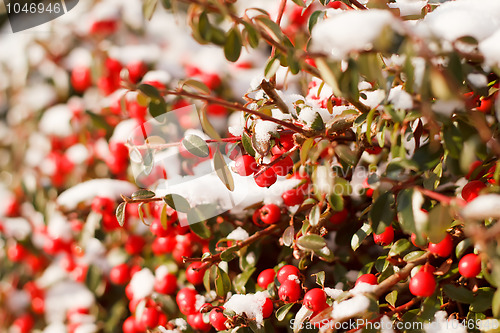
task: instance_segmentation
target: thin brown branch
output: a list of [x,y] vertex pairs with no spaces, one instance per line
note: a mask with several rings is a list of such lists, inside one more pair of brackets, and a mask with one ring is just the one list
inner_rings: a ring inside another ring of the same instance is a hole
[[290,113],[286,104],[280,97],[271,83],[263,79],[260,85],[260,86],[264,91],[271,99],[282,112],[286,114]]
[[367,10],[368,9],[357,0],[349,0],[353,5],[359,9],[363,10]]

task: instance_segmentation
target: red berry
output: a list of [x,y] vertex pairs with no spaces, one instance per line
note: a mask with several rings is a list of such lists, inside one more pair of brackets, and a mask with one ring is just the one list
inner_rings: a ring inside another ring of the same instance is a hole
[[95,212],[99,214],[104,214],[108,213],[109,214],[114,212],[115,204],[115,203],[112,199],[105,197],[95,197],[92,202],[91,205],[91,209]]
[[140,324],[145,327],[150,329],[154,328],[158,326],[159,316],[160,313],[158,309],[154,307],[146,307],[143,311],[142,315],[140,319]]
[[472,278],[477,276],[481,271],[481,260],[478,255],[471,253],[470,253],[461,258],[459,262],[459,271],[461,275],[467,278]]
[[305,294],[303,302],[303,305],[314,312],[322,311],[327,306],[326,299],[327,299],[326,294],[323,289],[317,288],[315,288],[310,290]]
[[191,288],[185,287],[186,288],[182,288],[177,294],[176,297],[176,301],[179,308],[182,313],[186,315],[196,313],[195,302],[196,304],[196,297],[197,293],[196,290]]
[[260,219],[260,209],[256,210],[255,210],[252,216],[252,221],[254,224],[255,225],[261,228],[266,227],[268,226]]
[[379,146],[373,146],[369,148],[367,148],[364,150],[370,154],[376,155],[380,153],[382,150],[383,149]]
[[281,135],[279,139],[278,140],[279,144],[287,151],[293,148],[295,145],[293,137],[293,134],[284,134],[286,135]]
[[13,262],[19,262],[25,259],[28,254],[28,252],[23,245],[17,243],[13,245],[8,247],[7,252],[7,257]]
[[257,164],[255,160],[252,156],[248,155],[243,155],[236,159],[235,164],[235,168],[237,173],[242,176],[248,176],[254,174],[258,169]]
[[205,323],[203,319],[203,314],[201,313],[194,313],[196,314],[191,314],[187,315],[187,321],[188,323],[193,329],[203,331],[209,331],[212,327],[213,326],[209,323]]
[[72,70],[71,77],[71,83],[73,87],[76,91],[80,93],[86,91],[92,84],[91,72],[89,68],[82,66],[78,66],[80,67],[76,67]]
[[141,61],[135,61],[128,63],[126,67],[128,71],[130,80],[134,83],[135,83],[139,82],[146,73],[148,71],[148,67]]
[[177,277],[173,274],[169,273],[164,276],[155,278],[154,287],[155,290],[160,293],[169,295],[174,294],[177,289]]
[[107,19],[109,20],[102,20],[93,22],[90,28],[89,34],[105,35],[108,35],[112,34],[116,31],[118,27],[118,23],[116,20],[112,19]]
[[330,222],[334,224],[340,224],[344,222],[347,218],[349,214],[348,210],[345,207],[342,211],[334,213],[332,215],[330,218]]
[[360,283],[366,283],[372,285],[378,285],[377,278],[374,274],[364,274],[360,276],[359,276],[355,283],[355,285],[358,285]]
[[301,288],[300,284],[298,280],[292,280],[286,279],[280,286],[278,290],[279,299],[285,302],[290,303],[296,302],[300,298],[301,294]]
[[222,331],[227,329],[225,322],[227,319],[223,313],[223,309],[220,307],[216,307],[211,310],[209,316],[210,322],[213,327],[218,331]]
[[194,285],[199,285],[203,283],[203,278],[206,271],[206,268],[200,269],[199,268],[204,265],[204,263],[198,262],[194,262],[190,264],[186,270],[186,279],[191,283]]
[[285,205],[290,207],[293,206],[301,204],[304,200],[304,196],[305,196],[302,189],[300,188],[296,188],[298,189],[291,189],[286,191],[282,194],[282,198]]
[[478,197],[481,190],[487,186],[482,182],[478,180],[475,180],[468,183],[463,187],[462,191],[462,195],[463,199],[469,202]]
[[273,303],[269,298],[266,298],[265,303],[264,303],[262,308],[263,318],[268,318],[272,315],[273,311],[274,308]]
[[275,172],[272,168],[267,168],[260,174],[256,177],[254,179],[256,183],[259,187],[268,187],[272,185],[276,182],[277,178],[277,176]]
[[228,109],[223,106],[216,104],[208,104],[207,107],[207,112],[209,115],[216,116],[226,116],[228,113]]
[[114,267],[111,269],[109,277],[111,281],[115,284],[120,285],[124,285],[129,282],[130,278],[130,269],[128,265],[124,263]]
[[292,265],[284,265],[279,271],[278,269],[277,278],[280,283],[285,283],[283,282],[289,279],[287,278],[291,275],[294,275],[298,277],[299,277],[300,274],[298,268]]
[[266,224],[275,224],[279,222],[281,217],[281,211],[279,207],[277,205],[273,204],[268,204],[263,206],[260,210],[260,219]]
[[138,235],[129,235],[127,240],[125,244],[125,251],[131,255],[137,255],[141,253],[143,248],[145,244],[145,241],[143,237]]
[[16,319],[13,324],[14,327],[16,327],[18,332],[21,333],[26,333],[31,332],[32,329],[34,325],[34,321],[33,317],[29,314],[24,314]]
[[424,297],[428,297],[433,294],[436,287],[436,282],[434,277],[432,273],[422,270],[420,270],[415,276],[410,279],[409,289],[412,294],[416,296]]
[[123,323],[122,327],[123,333],[135,333],[139,331],[137,330],[136,329],[136,322],[134,317],[128,317]]
[[450,235],[446,234],[445,238],[440,242],[438,243],[434,243],[430,242],[428,248],[429,252],[430,252],[437,255],[441,257],[446,257],[450,256],[451,253],[453,248],[453,241]]
[[153,234],[159,237],[167,237],[169,234],[169,232],[166,227],[165,229],[163,226],[160,219],[156,219],[151,222],[150,229]]
[[257,279],[257,283],[261,288],[266,289],[267,289],[268,285],[274,281],[274,278],[276,274],[274,270],[275,269],[268,269],[264,270],[258,275]]
[[159,255],[163,254],[170,253],[174,250],[176,246],[176,242],[175,235],[170,235],[166,237],[159,237],[155,238],[152,244],[152,250],[154,254]]
[[383,233],[379,234],[373,234],[373,238],[375,242],[376,243],[384,246],[390,244],[394,239],[394,230],[392,226],[388,226]]
[[294,163],[290,156],[286,156],[283,159],[281,155],[276,155],[272,157],[271,161],[274,161],[279,159],[281,159],[277,162],[271,167],[278,176],[285,176],[290,172],[293,170]]

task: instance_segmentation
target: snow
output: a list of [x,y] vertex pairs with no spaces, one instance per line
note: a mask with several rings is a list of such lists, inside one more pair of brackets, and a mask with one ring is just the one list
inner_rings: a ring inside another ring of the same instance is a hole
[[451,1],[443,3],[436,9],[425,17],[417,27],[424,35],[433,36],[448,42],[452,42],[457,39],[466,36],[474,37],[476,40],[481,41],[488,37],[498,30],[500,26],[500,2],[493,0],[462,0],[458,1]]
[[293,274],[290,274],[287,278],[288,280],[296,282],[298,284],[300,284],[300,281],[298,276]]
[[77,165],[82,164],[87,161],[90,155],[89,151],[86,146],[80,143],[73,145],[69,148],[66,150],[65,154],[70,161],[74,164]]
[[500,30],[493,34],[489,37],[479,43],[478,47],[480,52],[484,55],[485,59],[485,64],[491,66],[499,66],[500,62]]
[[351,318],[364,314],[368,309],[370,305],[370,301],[368,297],[361,295],[354,296],[354,297],[339,303],[335,302],[334,303],[332,314],[332,318],[338,321],[342,321]]
[[267,292],[258,292],[254,294],[250,293],[243,295],[238,294],[232,295],[230,299],[224,304],[224,308],[233,311],[239,315],[246,314],[250,318],[254,318],[260,327],[263,323],[263,316],[262,312],[263,306],[268,296]]
[[452,332],[457,333],[466,333],[467,330],[458,320],[454,319],[446,320],[447,314],[445,311],[437,311],[434,316],[435,320],[433,322],[424,324],[424,331],[427,333],[448,333]]
[[377,287],[377,285],[373,285],[366,283],[362,282],[355,285],[355,287],[350,290],[350,294],[351,293],[355,295],[374,292]]
[[151,271],[147,268],[143,268],[142,270],[134,274],[130,282],[130,286],[134,299],[140,299],[144,298],[148,296],[153,292],[154,288],[154,282],[155,278]]
[[450,100],[438,100],[432,105],[431,109],[435,112],[446,117],[448,117],[452,115],[455,111],[460,110],[464,108],[464,102],[461,100],[457,99],[454,99]]
[[39,127],[42,132],[46,134],[50,134],[62,137],[70,136],[74,131],[71,125],[71,120],[73,115],[69,107],[65,104],[59,104],[48,109],[44,112],[39,124]]
[[264,143],[269,141],[271,137],[271,133],[276,132],[277,132],[278,125],[275,123],[270,121],[266,121],[259,119],[257,119],[255,123],[255,137],[256,141],[260,142],[264,142]]
[[339,296],[344,292],[342,289],[333,288],[325,287],[324,290],[327,295],[333,299],[335,299]]
[[16,217],[12,218],[2,218],[2,224],[4,229],[3,232],[6,236],[10,238],[14,238],[18,240],[22,240],[29,236],[31,232],[32,228],[28,220],[24,218],[20,217]]
[[393,324],[392,320],[386,315],[384,315],[381,319],[380,321],[381,325],[381,333],[394,333]]
[[487,86],[488,85],[488,81],[487,76],[481,73],[471,73],[467,75],[467,81],[477,88],[482,88]]
[[66,217],[59,212],[56,211],[49,217],[48,222],[47,231],[48,235],[55,239],[59,238],[65,241],[71,241],[73,238],[71,226]]
[[413,102],[412,97],[408,92],[404,91],[402,86],[398,86],[393,88],[389,91],[388,101],[392,103],[395,109],[401,109],[408,110],[413,108]]
[[90,290],[83,284],[72,281],[62,281],[48,288],[45,295],[45,313],[47,322],[51,323],[56,322],[64,322],[67,310],[78,308],[90,308],[94,303],[94,296]]
[[481,195],[467,204],[467,206],[462,210],[461,214],[464,218],[468,219],[472,219],[479,220],[491,218],[500,218],[500,211],[498,208],[500,205],[500,194],[484,194],[486,195]]
[[393,16],[389,11],[373,9],[365,11],[348,11],[334,15],[321,22],[317,23],[313,29],[312,34],[312,50],[331,54],[335,58],[340,60],[353,51],[371,50],[373,44],[387,26],[391,26],[395,20]]
[[122,121],[116,126],[110,139],[109,142],[118,142],[125,143],[129,139],[130,135],[136,131],[138,127],[138,122],[134,119],[127,119]]
[[379,90],[371,91],[367,91],[363,92],[366,97],[367,98],[361,98],[360,101],[367,106],[373,109],[377,107],[382,103],[385,98],[385,91],[381,89],[377,89]]
[[249,236],[248,232],[242,228],[240,227],[238,227],[225,237],[228,239],[237,240],[238,240],[242,241],[248,238]]
[[78,184],[62,192],[57,199],[57,204],[68,210],[73,210],[81,203],[89,203],[94,198],[98,196],[111,198],[111,199],[115,200],[119,199],[121,194],[125,195],[129,195],[135,191],[137,187],[129,182],[125,181],[110,179],[94,179]]
[[393,3],[388,3],[388,7],[393,8],[397,8],[400,12],[400,16],[405,17],[403,16],[407,16],[420,15],[421,13],[423,8],[427,5],[428,1],[426,0],[397,0]]
[[21,314],[30,306],[31,302],[31,298],[29,294],[24,290],[11,290],[6,296],[6,305],[9,310],[16,314]]

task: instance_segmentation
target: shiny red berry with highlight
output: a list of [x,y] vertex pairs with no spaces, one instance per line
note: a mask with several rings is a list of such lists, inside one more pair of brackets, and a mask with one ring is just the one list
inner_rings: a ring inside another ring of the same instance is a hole
[[487,187],[486,186],[482,181],[478,180],[474,180],[466,184],[463,188],[461,193],[464,200],[468,202],[472,201],[473,200],[479,196],[479,192],[483,189]]
[[475,254],[471,253],[466,255],[460,259],[458,267],[459,269],[459,273],[463,276],[467,278],[472,278],[477,276],[481,271],[481,260],[479,256]]
[[268,187],[274,184],[277,180],[277,176],[275,171],[271,168],[267,168],[260,174],[256,177],[254,179],[256,183],[259,187]]
[[186,272],[186,279],[195,286],[203,283],[203,278],[206,271],[206,268],[199,269],[206,264],[200,262],[193,262],[187,267]]
[[281,211],[279,207],[277,205],[273,204],[268,204],[263,206],[260,210],[260,219],[266,224],[275,224],[279,222],[281,217]]
[[300,284],[298,280],[294,280],[286,279],[280,286],[278,290],[278,293],[279,299],[285,302],[289,303],[293,303],[299,300],[301,295],[301,288]]
[[258,169],[257,162],[256,164],[255,158],[249,155],[243,155],[239,157],[238,157],[235,162],[235,169],[238,174],[242,176],[248,176],[254,174]]
[[387,226],[383,233],[379,234],[377,234],[373,233],[373,236],[374,242],[380,245],[384,246],[389,244],[393,242],[394,238],[394,230],[392,226]]
[[279,269],[277,275],[277,280],[281,283],[282,283],[287,280],[290,275],[294,275],[298,277],[299,277],[300,273],[297,267],[296,267],[292,265],[286,265]]
[[269,268],[271,269],[266,269],[264,270],[258,275],[257,280],[257,284],[263,289],[267,289],[268,285],[273,282],[276,275],[274,269]]
[[210,311],[209,315],[209,319],[212,326],[218,331],[222,331],[227,329],[225,323],[227,319],[225,315],[223,313],[223,308],[219,307],[215,307]]
[[355,283],[355,285],[358,285],[360,283],[366,283],[372,285],[378,285],[377,278],[374,274],[364,274],[360,276],[359,276]]
[[421,270],[413,276],[410,280],[409,288],[411,293],[415,296],[424,297],[428,297],[433,294],[436,287],[436,282],[434,277],[432,273],[424,270]]
[[327,305],[326,301],[327,299],[326,294],[323,289],[317,288],[315,288],[310,290],[305,294],[303,302],[303,305],[314,312],[322,311]]
[[449,257],[452,252],[453,248],[453,241],[450,235],[448,234],[447,233],[443,240],[438,243],[434,243],[430,242],[428,246],[428,251],[441,257]]

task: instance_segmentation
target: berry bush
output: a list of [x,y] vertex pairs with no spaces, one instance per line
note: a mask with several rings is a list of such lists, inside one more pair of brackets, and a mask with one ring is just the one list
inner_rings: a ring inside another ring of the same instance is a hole
[[5,332],[83,333],[100,332],[353,332],[360,331],[407,332],[498,332],[500,315],[500,186],[500,103],[497,97],[500,84],[500,2],[496,0],[335,0],[87,0],[48,24],[17,34],[0,34],[0,263],[0,331]]

